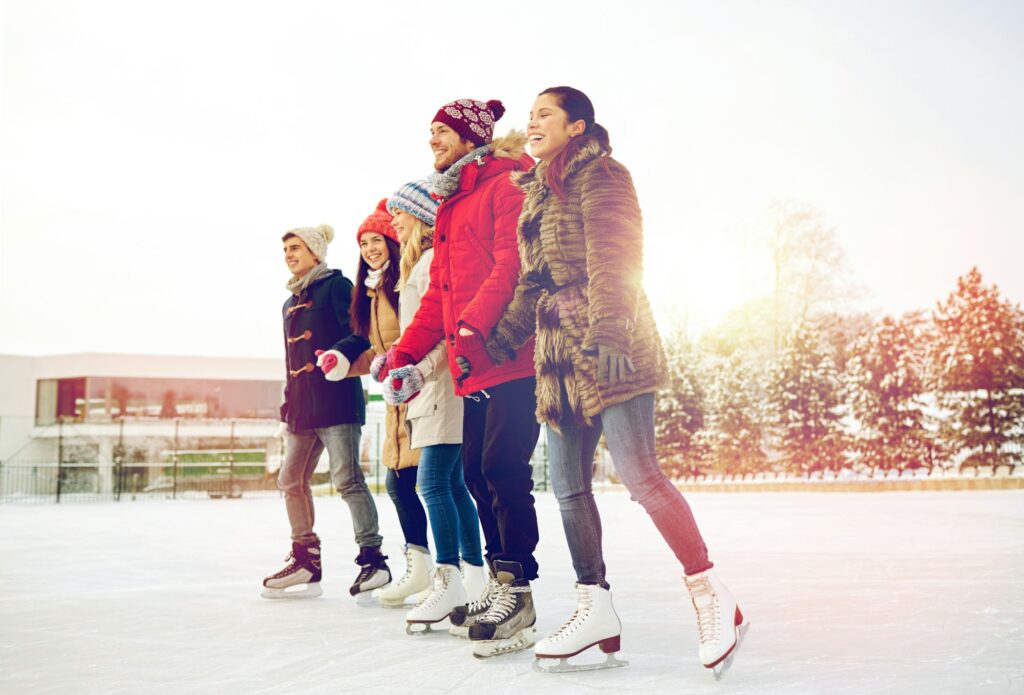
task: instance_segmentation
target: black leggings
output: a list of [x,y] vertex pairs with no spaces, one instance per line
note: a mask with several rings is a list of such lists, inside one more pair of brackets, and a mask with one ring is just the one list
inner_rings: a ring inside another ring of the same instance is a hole
[[387,474],[386,483],[388,494],[395,506],[406,543],[428,548],[427,531],[427,519],[425,510],[416,490],[417,476],[417,467],[413,466],[399,470],[389,469]]

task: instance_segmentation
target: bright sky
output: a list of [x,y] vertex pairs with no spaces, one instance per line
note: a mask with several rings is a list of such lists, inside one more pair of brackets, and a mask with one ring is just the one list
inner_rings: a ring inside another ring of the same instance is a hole
[[454,98],[502,99],[508,109],[496,132],[524,127],[533,98],[544,87],[567,83],[590,94],[619,159],[633,172],[645,218],[646,286],[663,318],[686,310],[695,328],[711,326],[727,309],[769,288],[769,253],[757,240],[772,225],[771,202],[794,199],[817,207],[836,231],[869,306],[888,313],[933,306],[973,264],[1015,302],[1024,298],[1024,4],[1016,2],[555,2],[513,5],[478,2],[182,2],[168,3],[7,0],[2,4],[2,197],[0,201],[0,353],[41,354],[87,351],[278,357],[283,353],[279,309],[286,296],[280,237],[288,228],[328,222],[338,231],[327,261],[352,276],[356,263],[355,229],[380,198],[430,171],[429,119],[441,104]]

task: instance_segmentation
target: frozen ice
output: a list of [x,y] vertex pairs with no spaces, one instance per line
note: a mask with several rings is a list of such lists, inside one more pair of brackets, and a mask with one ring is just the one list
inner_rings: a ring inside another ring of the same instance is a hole
[[[595,493],[603,515],[608,576],[623,625],[621,658],[631,662],[627,668],[568,674],[535,673],[530,651],[481,661],[472,657],[470,643],[442,633],[408,637],[402,610],[357,605],[346,591],[357,570],[349,514],[340,498],[317,498],[317,529],[323,541],[324,595],[315,599],[270,601],[259,596],[261,578],[279,569],[290,544],[283,502],[277,498],[0,506],[0,692],[151,693],[362,693],[704,693],[1024,693],[1024,491],[845,493],[705,493],[688,495],[720,575],[737,597],[752,627],[734,664],[720,683],[698,663],[695,622],[677,563],[640,507],[615,488]],[[534,585],[540,635],[555,628],[572,612],[573,575],[553,496],[543,492],[536,494],[542,539],[538,552],[542,577]],[[376,497],[393,572],[402,572],[401,536],[392,503],[383,495]]]

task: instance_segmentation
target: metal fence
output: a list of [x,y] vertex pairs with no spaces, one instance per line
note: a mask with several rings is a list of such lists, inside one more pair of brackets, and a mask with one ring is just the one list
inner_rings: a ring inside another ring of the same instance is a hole
[[[267,420],[127,419],[115,423],[61,422],[40,426],[29,418],[0,418],[0,503],[52,503],[203,498],[226,499],[280,494],[275,481],[284,456],[284,440],[279,435],[279,422]],[[384,430],[383,413],[371,407],[361,436],[360,459],[368,485],[375,494],[385,493],[386,468],[381,463]],[[547,446],[542,436],[533,458],[535,489],[548,489]],[[327,453],[322,456],[312,482],[316,494],[335,494],[329,480]]]

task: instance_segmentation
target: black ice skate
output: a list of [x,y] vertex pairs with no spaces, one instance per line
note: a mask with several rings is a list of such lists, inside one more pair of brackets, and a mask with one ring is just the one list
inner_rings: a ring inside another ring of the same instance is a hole
[[487,582],[479,596],[465,605],[456,606],[452,611],[449,617],[451,626],[448,632],[453,636],[465,639],[469,637],[469,629],[490,607],[497,588],[498,583],[493,574],[489,574]]
[[360,570],[350,589],[350,594],[354,596],[367,595],[375,589],[382,587],[390,583],[391,579],[390,569],[386,563],[387,556],[382,554],[379,547],[363,547],[355,560],[356,564],[360,565]]
[[523,572],[521,565],[515,562],[495,561],[495,566],[497,585],[491,598],[491,606],[469,628],[469,636],[473,643],[474,657],[483,658],[522,650],[532,645],[535,639],[535,623],[536,617],[529,582],[522,578]]
[[263,580],[262,596],[266,598],[313,598],[323,594],[320,586],[321,574],[320,542],[317,541],[307,546],[293,541],[291,553],[285,558],[286,565],[282,570]]

